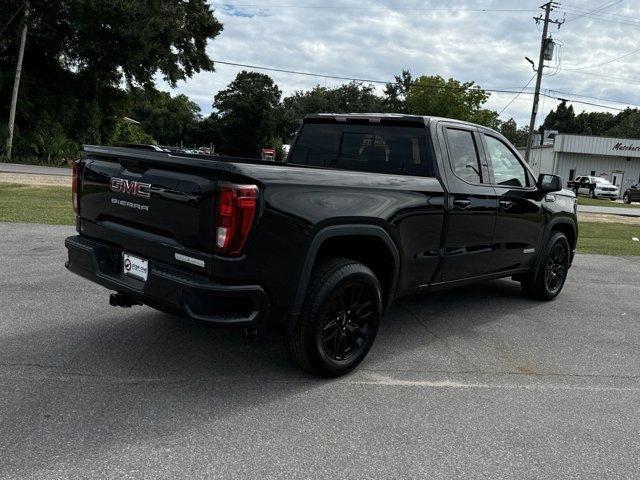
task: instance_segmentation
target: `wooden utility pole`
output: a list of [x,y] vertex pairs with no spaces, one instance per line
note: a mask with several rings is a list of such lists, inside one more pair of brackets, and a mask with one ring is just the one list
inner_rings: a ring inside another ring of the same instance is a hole
[[542,20],[544,22],[540,49],[539,60],[537,67],[537,74],[535,90],[530,120],[525,157],[525,161],[529,163],[530,152],[537,113],[539,100],[541,83],[544,65],[544,56],[547,39],[548,27],[549,23],[556,23],[559,29],[564,20],[550,20],[549,17],[554,6],[559,6],[559,3],[551,1],[540,7],[545,9],[544,20],[542,16],[534,17],[534,20],[538,23]]
[[29,8],[29,2],[26,0],[24,8],[23,26],[21,36],[20,47],[18,57],[11,104],[8,127],[8,134],[6,154],[8,160],[11,160],[15,118],[16,108],[21,75],[28,26]]

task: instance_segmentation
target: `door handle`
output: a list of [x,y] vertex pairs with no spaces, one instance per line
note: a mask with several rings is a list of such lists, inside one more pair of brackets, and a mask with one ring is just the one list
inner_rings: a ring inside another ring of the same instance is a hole
[[461,199],[454,199],[453,202],[454,207],[463,209],[467,208],[471,204],[471,200]]
[[500,200],[499,203],[500,207],[504,208],[505,209],[509,209],[514,206],[514,202],[509,200]]

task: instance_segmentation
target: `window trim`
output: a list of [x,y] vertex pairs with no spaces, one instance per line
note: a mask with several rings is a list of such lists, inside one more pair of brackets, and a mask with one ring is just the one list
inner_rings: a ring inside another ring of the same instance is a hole
[[[455,177],[459,180],[469,185],[486,187],[491,186],[490,172],[487,170],[487,175],[489,182],[483,182],[483,166],[482,162],[483,158],[486,158],[483,150],[481,151],[477,136],[477,130],[472,128],[465,128],[464,124],[460,126],[456,125],[445,124],[442,128],[443,132],[449,165],[449,168]],[[463,179],[456,172],[452,160],[450,143],[448,134],[448,130],[457,130],[466,132],[470,134],[476,151],[477,160],[480,174],[480,182],[473,182]]]
[[[527,164],[523,161],[518,153],[511,146],[508,141],[506,141],[493,132],[488,132],[482,131],[481,134],[486,153],[486,158],[489,165],[491,176],[491,185],[495,187],[506,188],[513,190],[532,191],[537,189],[535,176]],[[493,164],[485,137],[490,137],[500,142],[507,147],[507,148],[516,159],[524,170],[527,182],[532,181],[534,185],[520,186],[503,185],[495,182]]]

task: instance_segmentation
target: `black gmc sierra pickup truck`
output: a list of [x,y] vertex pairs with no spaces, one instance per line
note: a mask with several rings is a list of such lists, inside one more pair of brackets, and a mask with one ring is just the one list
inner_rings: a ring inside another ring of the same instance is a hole
[[68,269],[111,290],[110,304],[124,307],[141,304],[213,325],[252,328],[265,324],[282,330],[293,359],[302,367],[321,376],[339,376],[359,365],[373,343],[383,313],[396,298],[411,293],[432,291],[487,279],[510,277],[521,283],[525,295],[548,301],[560,293],[573,258],[577,237],[576,204],[574,192],[563,190],[558,175],[542,175],[537,179],[504,137],[489,128],[449,119],[389,114],[318,114],[305,117],[286,163],[85,145],[81,159],[74,164],[72,192],[78,235],[67,238]]

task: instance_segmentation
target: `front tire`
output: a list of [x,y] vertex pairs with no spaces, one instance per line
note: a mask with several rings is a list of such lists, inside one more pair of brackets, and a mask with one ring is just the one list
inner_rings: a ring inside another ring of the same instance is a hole
[[569,242],[564,234],[553,230],[546,244],[538,269],[532,274],[522,279],[521,284],[523,292],[529,298],[548,301],[557,297],[563,288],[568,272],[571,253]]
[[367,266],[355,261],[344,259],[334,259],[323,263],[313,271],[301,316],[291,333],[286,336],[287,347],[294,361],[305,370],[322,377],[335,377],[346,374],[360,364],[373,344],[382,314],[382,299],[380,285],[375,275]]
[[626,204],[631,204],[631,199],[629,193],[625,193],[623,196],[623,202]]

